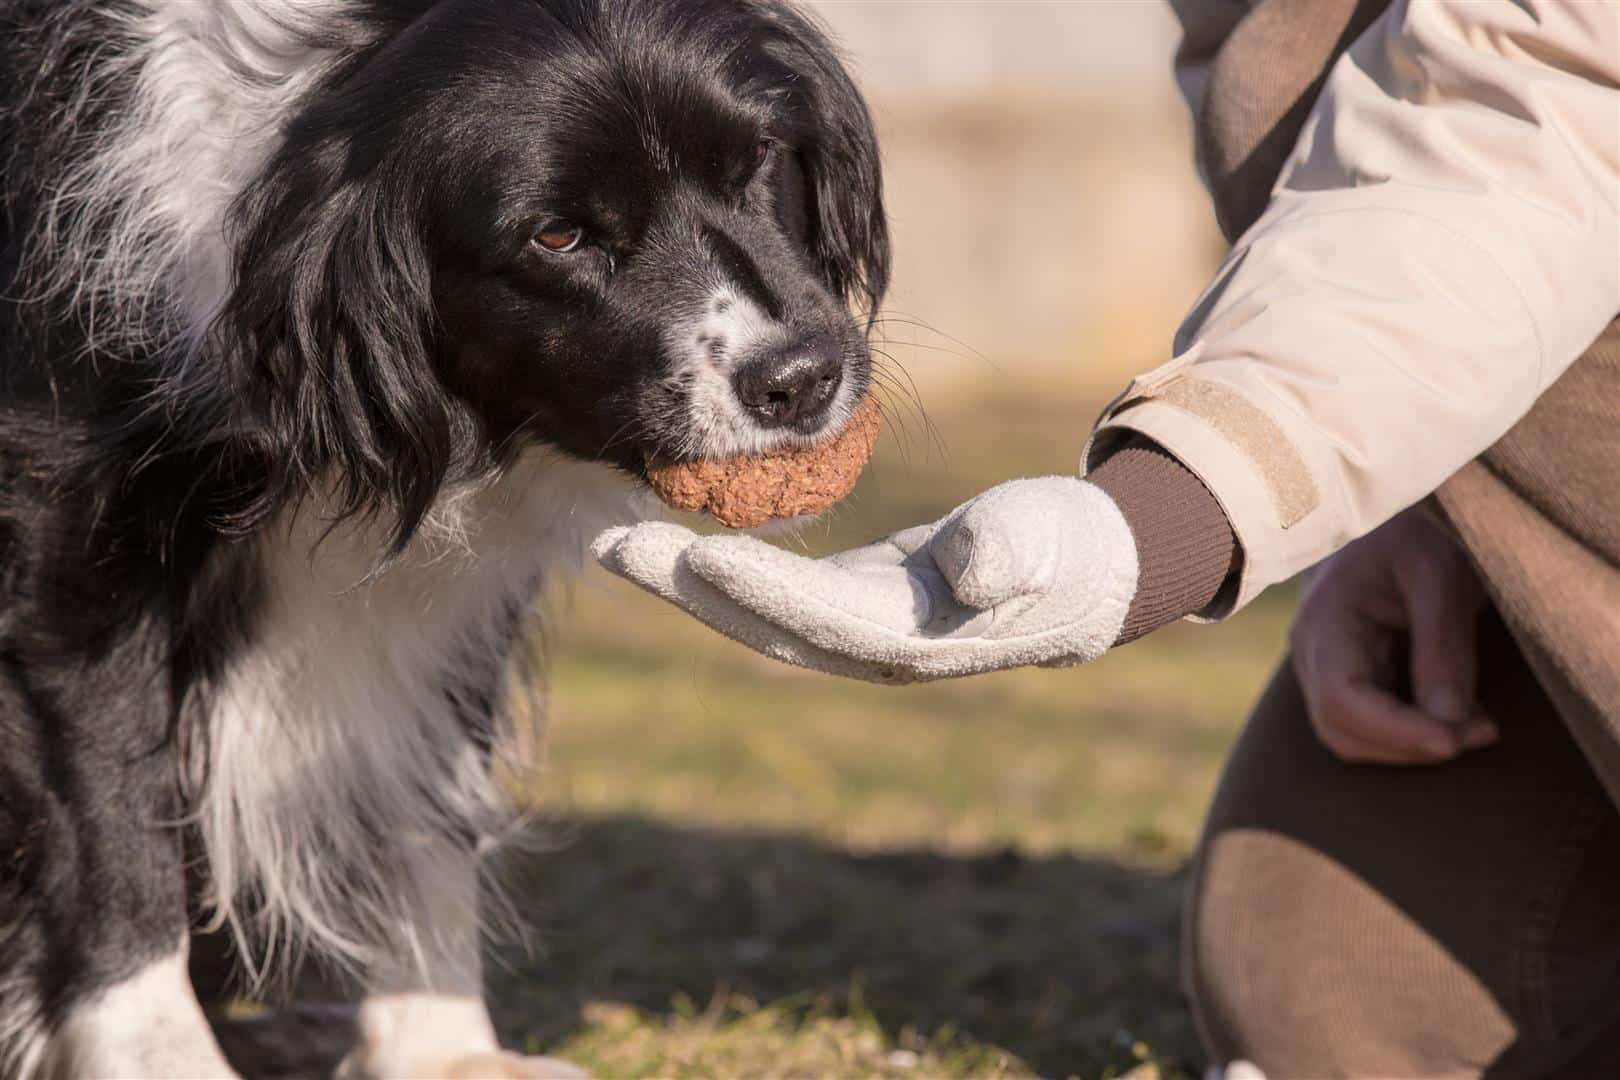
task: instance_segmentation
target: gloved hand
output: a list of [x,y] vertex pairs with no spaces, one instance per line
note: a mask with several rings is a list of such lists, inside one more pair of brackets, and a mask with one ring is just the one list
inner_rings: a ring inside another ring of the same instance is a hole
[[828,673],[885,683],[902,683],[974,674],[1025,665],[1070,666],[1094,659],[1115,644],[1137,586],[1137,553],[1130,528],[1108,494],[1073,477],[1014,480],[983,493],[934,524],[905,530],[872,544],[817,561],[742,535],[701,537],[671,522],[653,522],[609,530],[597,538],[592,551],[607,568],[682,608],[708,625],[767,656]]

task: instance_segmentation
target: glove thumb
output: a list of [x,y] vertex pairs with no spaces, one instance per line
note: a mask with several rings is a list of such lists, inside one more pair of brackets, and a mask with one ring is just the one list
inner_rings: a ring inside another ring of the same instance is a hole
[[1070,493],[1068,489],[1083,482],[1070,478],[1054,477],[1005,483],[969,502],[942,524],[930,543],[930,554],[959,601],[971,608],[987,609],[1046,587],[1060,538],[1052,534],[1057,524],[1053,506]]

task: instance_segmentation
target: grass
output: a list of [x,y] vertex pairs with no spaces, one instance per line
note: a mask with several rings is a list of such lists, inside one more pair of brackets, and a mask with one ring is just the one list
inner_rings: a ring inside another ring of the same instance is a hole
[[[512,869],[520,895],[535,898],[540,949],[496,955],[491,988],[498,1024],[511,1043],[563,1055],[606,1077],[934,1076],[1189,1076],[1198,1051],[1176,976],[1182,872],[1225,751],[1280,651],[1289,600],[1267,601],[1219,627],[1173,627],[1078,671],[1019,671],[962,682],[893,690],[820,677],[764,661],[621,584],[592,579],[556,629],[548,773],[530,794],[555,838],[555,850]],[[933,421],[950,436],[951,459],[888,442],[848,508],[795,542],[825,551],[936,516],[986,485],[1011,476],[1067,471],[1096,402],[1068,388],[1039,396],[1001,379],[936,403]]]
[[[572,1059],[601,1077],[1074,1077],[1146,1080],[1197,1075],[1197,1043],[1177,979],[1179,908],[1185,868],[1224,754],[1281,649],[1290,598],[1269,597],[1220,627],[1173,626],[1076,671],[1026,670],[943,684],[891,689],[822,677],[763,660],[627,586],[597,575],[581,585],[553,633],[548,768],[525,789],[547,850],[506,864],[512,891],[537,928],[531,948],[492,951],[488,988],[493,1014],[508,1045]],[[847,508],[790,543],[825,552],[938,516],[982,488],[1009,477],[1069,471],[1099,398],[1052,370],[1037,388],[1000,377],[930,398],[936,425],[951,440],[948,460],[921,438],[886,441]],[[235,1033],[238,1060],[255,1077],[316,1075],[353,1033],[322,1013],[297,1037],[249,1017]],[[307,1064],[270,1068],[298,1046]]]

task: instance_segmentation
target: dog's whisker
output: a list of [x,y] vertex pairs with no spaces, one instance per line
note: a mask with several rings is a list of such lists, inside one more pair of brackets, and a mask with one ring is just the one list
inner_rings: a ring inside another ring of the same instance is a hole
[[641,434],[641,422],[639,418],[632,418],[628,420],[607,439],[598,450],[598,456],[605,458],[610,451],[625,443],[632,441]]
[[873,349],[873,375],[892,390],[905,406],[913,411],[924,428],[926,442],[940,453],[942,460],[949,460],[949,453],[942,436],[933,423],[923,403],[922,395],[908,369],[882,349]]
[[[924,409],[901,391],[893,395],[898,399],[898,404],[892,415],[896,429],[896,445],[909,465],[913,447],[920,442],[924,461],[937,456],[940,461],[949,463],[950,457],[949,449]],[[913,428],[913,421],[920,430],[920,438]]]
[[890,323],[907,326],[928,332],[961,348],[968,354],[979,359],[987,359],[981,351],[961,339],[940,330],[931,324],[913,315],[891,309],[882,309],[873,321],[874,326],[882,326]]

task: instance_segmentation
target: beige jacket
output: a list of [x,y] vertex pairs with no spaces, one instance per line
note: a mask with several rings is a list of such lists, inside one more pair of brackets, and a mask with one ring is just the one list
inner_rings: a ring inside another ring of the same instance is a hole
[[[1262,216],[1238,242],[1179,333],[1173,360],[1132,382],[1104,413],[1086,451],[1090,464],[1132,429],[1156,440],[1200,476],[1224,507],[1244,554],[1242,575],[1203,616],[1220,618],[1422,498],[1502,436],[1620,312],[1620,0],[1397,0],[1335,65]],[[1195,66],[1179,74],[1195,110],[1204,80]]]

